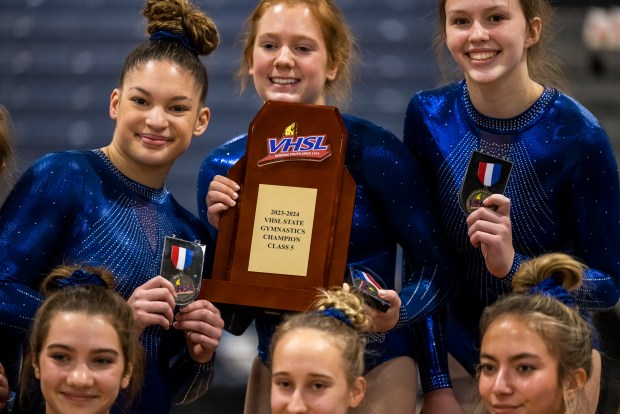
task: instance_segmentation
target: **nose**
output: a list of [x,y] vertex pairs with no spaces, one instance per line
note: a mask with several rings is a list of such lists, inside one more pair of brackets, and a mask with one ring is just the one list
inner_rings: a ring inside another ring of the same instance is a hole
[[496,394],[508,394],[512,392],[512,377],[508,369],[499,369],[493,383],[492,392]]
[[72,386],[77,387],[88,387],[93,385],[93,377],[91,371],[86,364],[79,363],[72,369],[67,378],[67,383]]
[[293,54],[291,50],[287,47],[282,47],[278,52],[277,57],[276,55],[275,65],[279,67],[284,67],[289,68],[293,67],[294,63]]
[[482,23],[478,21],[474,21],[471,27],[470,34],[470,41],[474,42],[479,41],[485,41],[489,38],[487,29]]
[[158,130],[166,128],[167,124],[167,120],[166,116],[165,109],[158,106],[153,106],[148,112],[146,119],[146,123],[151,129]]
[[304,400],[301,390],[297,389],[292,394],[288,404],[287,405],[287,411],[290,413],[308,413],[308,408]]

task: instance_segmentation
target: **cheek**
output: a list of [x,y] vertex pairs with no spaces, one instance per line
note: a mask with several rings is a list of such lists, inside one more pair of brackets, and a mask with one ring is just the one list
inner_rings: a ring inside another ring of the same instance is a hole
[[284,410],[288,402],[288,398],[280,393],[276,391],[275,392],[272,387],[271,398],[271,408],[273,413],[276,414]]
[[484,399],[488,398],[491,392],[492,385],[492,381],[490,378],[481,376],[479,379],[478,384],[478,391],[481,397]]
[[448,32],[444,40],[447,48],[452,55],[456,58],[460,53],[459,53],[462,46],[463,41],[462,36],[455,33]]

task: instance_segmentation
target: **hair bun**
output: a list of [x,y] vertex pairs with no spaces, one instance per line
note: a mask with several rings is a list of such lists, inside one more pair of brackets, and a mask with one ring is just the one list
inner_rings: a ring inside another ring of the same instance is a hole
[[540,284],[544,280],[548,278],[552,278],[554,283],[570,292],[578,289],[581,285],[585,268],[583,264],[573,257],[564,253],[547,253],[524,262],[521,265],[514,275],[512,284],[514,292],[519,293],[527,292],[533,287]]
[[[148,20],[147,27],[147,33],[151,36],[159,32],[167,32],[177,36],[172,36],[168,37],[172,40],[178,36],[185,36],[189,45],[183,45],[198,55],[208,55],[216,48],[219,43],[219,36],[216,25],[209,16],[194,6],[186,0],[147,0],[143,14]],[[157,39],[165,38],[165,36],[161,36]]]

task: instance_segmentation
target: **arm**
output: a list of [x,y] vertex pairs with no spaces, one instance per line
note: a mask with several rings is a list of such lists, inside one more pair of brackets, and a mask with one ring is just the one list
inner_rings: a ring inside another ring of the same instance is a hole
[[[448,360],[446,322],[446,308],[442,307],[437,313],[417,321],[410,325],[415,337],[416,356],[421,382],[421,386],[424,397],[422,412],[445,412],[444,408],[454,407],[456,400],[453,395],[448,366]],[[428,150],[425,146],[425,136],[431,133],[424,128],[423,116],[418,96],[416,95],[411,100],[406,112],[404,127],[403,142],[414,155],[415,159],[420,161],[423,175],[431,189],[434,179],[430,165],[424,162],[427,158]],[[449,393],[446,403],[440,403],[438,409],[430,398],[443,392]],[[431,200],[436,200],[434,193]],[[460,411],[454,410],[455,413]]]
[[[219,225],[219,216],[221,212],[235,206],[238,197],[239,185],[225,177],[228,171],[239,159],[245,152],[245,141],[244,136],[240,136],[215,149],[202,163],[199,173],[197,187],[197,205],[201,222],[207,226],[215,242]],[[224,329],[234,335],[242,335],[254,319],[254,311],[250,308],[246,308],[238,306],[225,304],[216,304],[221,312],[221,316],[224,321]]]
[[446,321],[447,317],[445,307],[443,309],[420,321],[415,322],[412,327],[415,337],[415,349],[421,381],[421,385],[423,396],[423,403],[420,414],[444,413],[448,412],[452,414],[464,413],[453,391],[449,373],[446,343],[441,339],[446,337]]
[[205,300],[199,300],[181,308],[175,319],[173,328],[183,331],[187,346],[187,351],[173,367],[172,372],[177,379],[179,387],[175,397],[175,404],[184,404],[194,401],[205,393],[212,382],[215,351],[221,338],[224,324],[219,311],[214,305]]
[[[200,220],[206,225],[211,225],[210,229],[213,235],[219,223],[219,213],[235,205],[235,200],[239,197],[235,193],[240,190],[238,185],[225,177],[229,169],[242,157],[245,152],[245,136],[239,136],[217,148],[204,159],[199,170],[197,185],[197,206]],[[209,204],[207,204],[207,196],[210,190],[221,193],[219,196],[212,194],[216,198],[210,198]]]
[[40,279],[47,269],[56,264],[51,262],[57,254],[58,244],[64,237],[65,223],[71,220],[75,207],[73,203],[80,200],[83,180],[80,174],[80,166],[71,158],[65,157],[61,154],[52,154],[41,159],[26,172],[18,182],[0,211],[0,259],[3,264],[0,268],[0,325],[3,333],[18,339],[23,337],[31,325],[32,319],[42,300],[37,290]]
[[365,178],[381,208],[385,223],[396,242],[402,246],[408,265],[403,275],[402,289],[399,294],[402,304],[399,325],[424,318],[447,304],[455,292],[457,281],[451,268],[451,256],[442,235],[435,208],[432,203],[432,194],[428,188],[426,178],[417,160],[397,138],[390,134],[379,139],[374,139],[376,146],[368,145],[364,155],[364,164],[371,167],[365,169],[366,173]]
[[620,249],[620,185],[618,179],[618,167],[607,136],[602,129],[597,128],[590,131],[590,135],[587,139],[587,145],[573,145],[567,162],[568,174],[568,197],[566,201],[569,214],[573,254],[580,259],[588,266],[584,275],[584,282],[578,298],[578,307],[591,310],[603,310],[611,308],[617,303],[620,296],[620,263],[617,259],[617,253]]

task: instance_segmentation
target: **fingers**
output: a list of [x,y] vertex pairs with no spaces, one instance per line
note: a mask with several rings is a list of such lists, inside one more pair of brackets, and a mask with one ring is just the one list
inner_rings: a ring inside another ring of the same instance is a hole
[[207,208],[207,219],[210,225],[219,230],[219,226],[220,218],[221,213],[229,209],[229,207],[221,203],[216,203]]
[[379,297],[384,300],[390,302],[391,307],[390,309],[396,308],[396,309],[400,308],[401,304],[401,300],[397,292],[393,290],[379,290]]
[[156,276],[137,288],[129,298],[128,303],[131,307],[138,327],[141,331],[148,326],[153,325],[160,325],[163,329],[168,329],[173,322],[176,293],[171,283],[161,276]]
[[203,363],[208,362],[212,357],[216,347],[217,347],[221,338],[224,324],[219,311],[213,304],[205,300],[198,300],[182,308],[176,317],[173,327],[184,331],[188,345],[188,350],[191,356],[196,362]]
[[207,211],[207,217],[210,224],[217,229],[219,229],[219,218],[221,213],[236,205],[236,201],[239,197],[238,192],[240,190],[240,186],[234,181],[220,175],[216,175],[211,183],[206,197]]
[[366,311],[368,316],[373,320],[374,324],[373,331],[378,332],[385,332],[395,327],[399,320],[401,301],[397,292],[393,290],[379,290],[379,297],[390,302],[390,307],[386,312],[382,312],[366,305]]
[[510,199],[501,194],[493,194],[484,200],[483,201],[483,205],[488,208],[490,208],[495,211],[499,214],[503,216],[509,216],[510,210]]
[[[219,310],[211,303],[205,300],[200,300],[191,303],[180,310],[175,319],[174,328],[193,333],[217,340],[221,338],[224,322],[220,315]],[[198,340],[192,336],[192,340]]]
[[232,207],[236,205],[236,201],[239,196],[237,192],[240,190],[239,185],[233,181],[225,177],[219,175],[214,177],[213,181],[210,183],[208,192],[206,198],[208,209],[212,204],[221,203],[228,207]]

